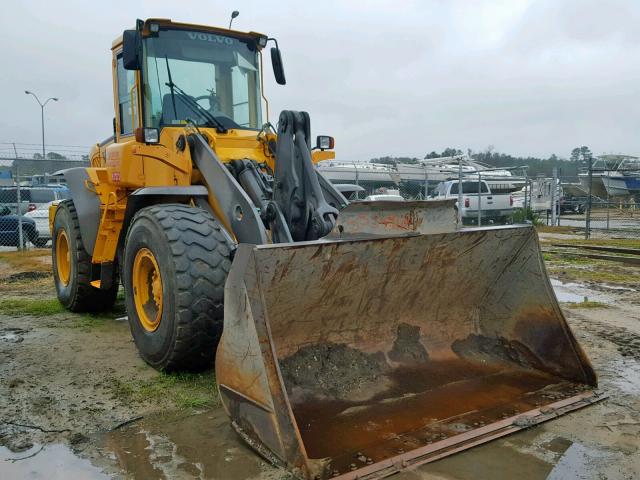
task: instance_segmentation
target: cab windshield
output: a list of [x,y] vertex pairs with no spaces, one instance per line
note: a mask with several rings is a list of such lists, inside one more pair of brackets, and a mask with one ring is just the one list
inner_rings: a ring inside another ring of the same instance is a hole
[[159,128],[172,125],[182,125],[189,121],[201,126],[211,125],[211,116],[226,129],[260,129],[262,125],[261,113],[258,53],[253,40],[247,40],[206,32],[172,29],[159,31],[157,35],[144,40],[144,64],[143,68],[144,90],[144,126]]

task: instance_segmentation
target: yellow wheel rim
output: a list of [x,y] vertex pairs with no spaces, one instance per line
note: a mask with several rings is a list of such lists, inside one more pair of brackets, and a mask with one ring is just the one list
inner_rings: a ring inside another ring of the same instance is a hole
[[134,298],[137,315],[141,324],[146,331],[151,332],[155,331],[159,326],[162,313],[162,281],[158,264],[152,252],[146,248],[142,248],[137,252],[133,263],[132,276],[132,282]]
[[69,282],[71,269],[71,258],[69,244],[67,235],[65,229],[60,229],[56,237],[56,264],[58,277],[63,284],[67,286]]

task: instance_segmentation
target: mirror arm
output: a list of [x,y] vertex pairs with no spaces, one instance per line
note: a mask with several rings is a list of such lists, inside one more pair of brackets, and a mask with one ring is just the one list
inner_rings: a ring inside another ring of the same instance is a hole
[[[269,41],[273,41],[275,43],[275,47],[279,50],[279,48],[278,43],[276,38],[269,37],[268,39],[267,37],[267,45]],[[266,47],[266,44],[265,45]]]

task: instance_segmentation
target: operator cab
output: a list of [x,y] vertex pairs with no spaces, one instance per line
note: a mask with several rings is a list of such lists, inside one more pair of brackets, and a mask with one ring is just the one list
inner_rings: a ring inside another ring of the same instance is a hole
[[[121,50],[115,48],[117,104],[118,115],[114,123],[117,136],[132,135],[139,126],[144,128],[144,142],[151,143],[159,138],[159,132],[165,127],[191,125],[216,129],[218,133],[225,133],[229,130],[260,130],[263,124],[261,101],[261,51],[271,39],[256,32],[245,33],[209,27],[175,23],[168,20],[152,19],[137,22],[136,29],[124,31]],[[285,83],[281,57],[277,44],[270,50],[276,81],[281,84]]]

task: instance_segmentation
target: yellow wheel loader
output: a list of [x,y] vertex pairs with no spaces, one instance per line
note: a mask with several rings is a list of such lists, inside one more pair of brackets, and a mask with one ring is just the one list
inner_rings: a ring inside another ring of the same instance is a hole
[[112,306],[122,281],[131,332],[143,360],[165,371],[206,368],[214,362],[222,405],[239,435],[262,456],[306,479],[375,479],[439,458],[544,421],[599,400],[594,371],[566,323],[547,277],[535,231],[530,226],[458,229],[454,202],[348,202],[314,167],[319,160],[333,158],[333,138],[320,136],[312,148],[309,116],[304,112],[282,111],[275,130],[263,114],[263,51],[273,41],[270,54],[277,83],[286,83],[277,41],[261,34],[149,19],[124,32],[112,45],[114,104],[113,137],[92,148],[89,167],[63,171],[73,197],[52,209],[53,266],[59,301],[71,311],[105,310]]

